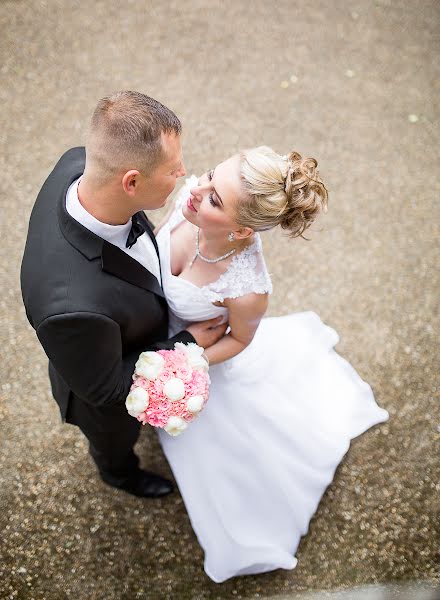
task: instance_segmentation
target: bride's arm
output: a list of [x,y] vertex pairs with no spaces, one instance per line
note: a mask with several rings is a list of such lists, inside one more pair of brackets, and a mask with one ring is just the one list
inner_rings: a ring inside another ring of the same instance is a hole
[[267,310],[268,304],[268,294],[259,294],[253,293],[234,299],[226,299],[224,305],[229,309],[229,320],[230,332],[222,338],[214,345],[206,349],[205,353],[208,358],[211,365],[219,363],[231,358],[241,352],[252,341],[261,319]]

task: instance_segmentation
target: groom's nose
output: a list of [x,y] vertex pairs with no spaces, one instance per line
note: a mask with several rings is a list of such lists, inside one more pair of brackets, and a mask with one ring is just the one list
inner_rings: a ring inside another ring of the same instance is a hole
[[176,178],[185,176],[187,174],[185,166],[183,162],[184,161],[181,161],[181,165],[176,174]]

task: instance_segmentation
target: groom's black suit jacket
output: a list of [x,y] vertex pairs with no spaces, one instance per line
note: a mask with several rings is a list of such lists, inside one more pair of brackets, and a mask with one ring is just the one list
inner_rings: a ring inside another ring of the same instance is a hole
[[[95,413],[118,420],[126,413],[124,403],[130,387],[135,363],[141,351],[172,348],[175,341],[190,342],[196,341],[186,330],[167,340],[168,312],[163,292],[155,276],[120,249],[92,233],[70,216],[66,209],[66,193],[72,182],[83,174],[85,163],[85,148],[79,147],[67,151],[61,158],[45,182],[38,196],[30,218],[29,229],[21,270],[22,294],[28,320],[34,329],[49,359],[49,372],[53,394],[60,407],[62,419],[65,421],[71,396],[96,408]],[[157,245],[149,221],[142,211],[141,215],[157,251]]]

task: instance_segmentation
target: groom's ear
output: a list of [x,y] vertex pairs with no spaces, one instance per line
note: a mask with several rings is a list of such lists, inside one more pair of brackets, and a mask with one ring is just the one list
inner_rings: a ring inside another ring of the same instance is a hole
[[140,172],[136,170],[130,170],[125,173],[122,178],[122,185],[124,192],[130,196],[134,196],[137,190],[140,180]]
[[254,234],[254,230],[248,227],[244,227],[234,232],[236,240],[237,239],[245,239],[250,237]]

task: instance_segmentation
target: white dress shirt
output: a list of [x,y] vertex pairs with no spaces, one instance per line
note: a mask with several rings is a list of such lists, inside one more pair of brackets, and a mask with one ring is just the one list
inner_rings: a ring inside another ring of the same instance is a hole
[[116,246],[122,250],[137,261],[155,276],[161,285],[160,267],[157,254],[155,248],[151,239],[147,233],[142,234],[131,248],[126,248],[126,241],[132,225],[131,218],[127,223],[120,225],[112,225],[104,223],[98,220],[88,212],[82,205],[79,200],[77,191],[80,178],[71,184],[66,195],[66,208],[69,214],[78,222],[98,236]]

